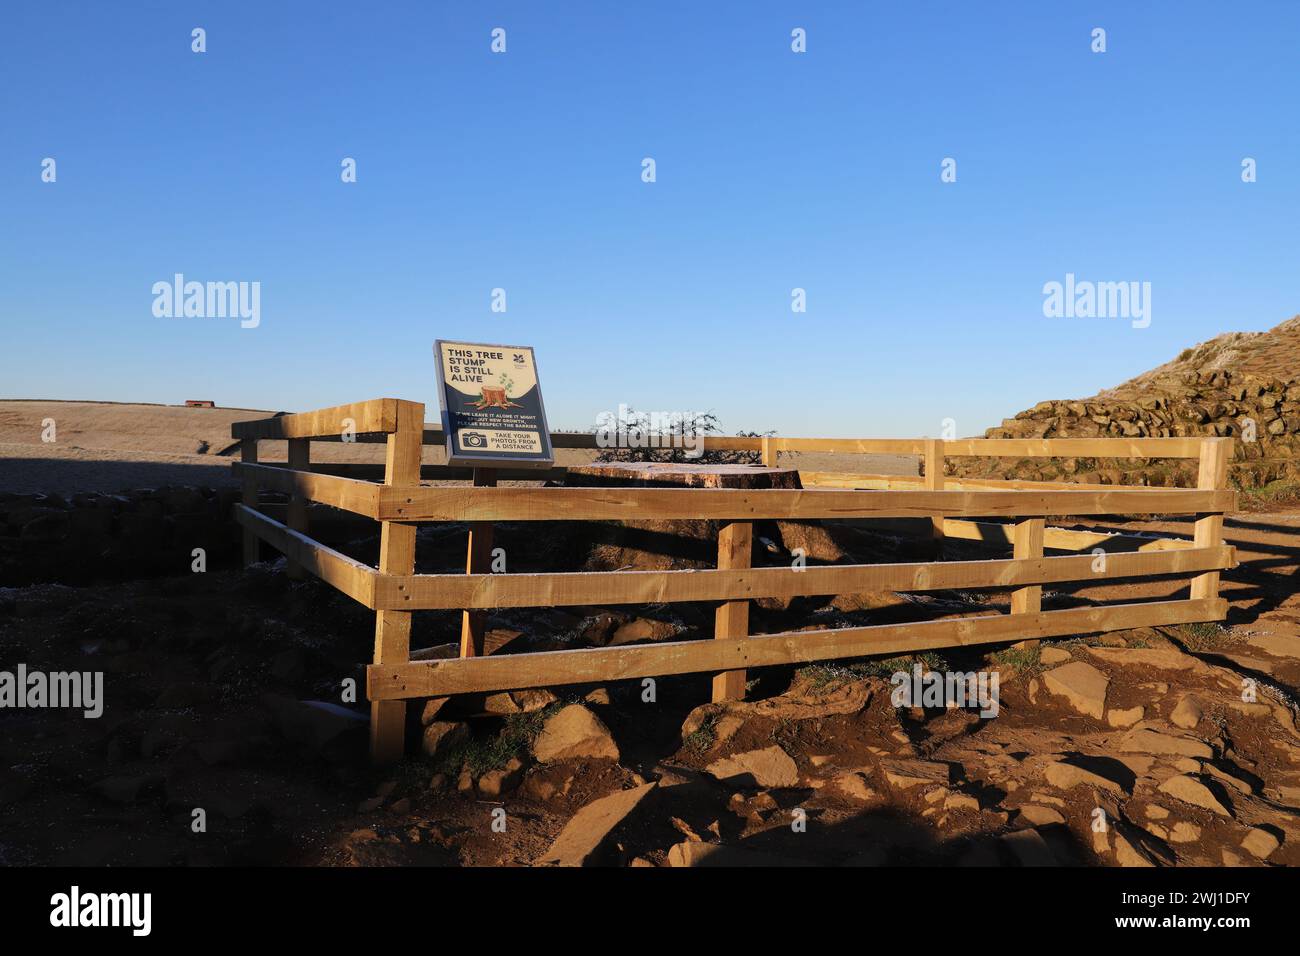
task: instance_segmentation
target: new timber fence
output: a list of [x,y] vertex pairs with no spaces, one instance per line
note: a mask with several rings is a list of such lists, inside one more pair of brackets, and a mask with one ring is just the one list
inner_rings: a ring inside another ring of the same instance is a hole
[[[470,470],[420,464],[423,444],[442,445],[442,431],[424,425],[424,405],[396,399],[377,400],[235,424],[231,436],[241,440],[242,503],[234,509],[244,532],[244,561],[255,563],[260,539],[285,555],[292,576],[315,575],[376,612],[373,662],[367,671],[372,757],[382,763],[402,754],[407,699],[694,673],[712,673],[714,700],[743,697],[746,668],[1219,620],[1227,616],[1218,575],[1236,564],[1235,550],[1222,542],[1223,513],[1235,509],[1236,494],[1226,487],[1231,438],[1044,439],[852,439],[707,437],[705,450],[755,451],[771,466],[783,451],[919,455],[925,460],[921,477],[803,472],[804,489],[495,487],[495,477],[545,481],[564,470],[476,474],[474,486],[426,486],[420,479],[470,478]],[[486,574],[492,522],[673,520],[709,519],[721,522],[716,570],[520,573]],[[493,608],[716,601],[714,639],[632,646],[484,655],[482,615]],[[970,538],[1012,548],[1011,559],[750,568],[753,520],[925,518],[935,539]],[[863,592],[1011,588],[1010,612],[924,622],[749,635],[749,600]],[[1164,458],[1199,459],[1198,487],[1190,489],[983,479],[945,479],[943,462],[949,456]],[[1042,611],[1043,585],[1184,574],[1192,579],[1188,598]],[[307,503],[317,502],[373,519],[382,525],[377,568],[313,541],[307,532]],[[1108,547],[1125,536],[1045,527],[1047,516],[1196,515],[1193,539],[1129,538],[1130,551]],[[467,574],[414,574],[416,531],[421,522],[469,522]],[[459,659],[413,661],[409,650],[412,611],[455,608],[464,612]],[[384,465],[310,465],[311,441],[381,441],[387,445]],[[280,523],[257,510],[261,487],[289,495],[286,521]],[[286,440],[287,461],[259,462],[260,440]],[[555,448],[596,448],[595,435],[553,434]],[[1045,549],[1081,552],[1046,557]],[[1089,551],[1111,551],[1101,563]]]

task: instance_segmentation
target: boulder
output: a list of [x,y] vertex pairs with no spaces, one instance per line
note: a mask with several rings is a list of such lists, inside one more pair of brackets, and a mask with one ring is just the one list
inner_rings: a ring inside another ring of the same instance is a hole
[[1271,656],[1300,658],[1300,636],[1285,634],[1261,634],[1250,637],[1248,643],[1263,650]]
[[680,629],[674,624],[650,618],[636,618],[616,628],[609,642],[609,646],[615,646],[646,641],[665,641],[675,636]]
[[1066,698],[1074,710],[1099,720],[1103,718],[1108,684],[1108,678],[1091,665],[1083,661],[1074,661],[1046,672],[1043,676],[1044,683],[1049,692]]
[[914,760],[886,760],[881,761],[882,770],[887,781],[897,789],[904,790],[923,785],[948,785],[951,775],[949,766],[943,763]]
[[872,695],[872,684],[864,680],[851,680],[830,688],[816,689],[806,681],[798,683],[783,694],[758,701],[732,701],[699,705],[687,715],[682,728],[682,738],[687,737],[710,719],[720,722],[724,715],[734,715],[743,721],[753,717],[762,717],[775,720],[803,720],[859,713],[869,702]]
[[1209,759],[1214,755],[1209,745],[1202,741],[1192,738],[1172,736],[1145,728],[1139,728],[1129,732],[1117,744],[1118,749],[1125,752],[1164,755],[1174,755],[1192,758]]
[[1279,838],[1269,831],[1256,827],[1249,830],[1240,845],[1259,859],[1266,860],[1281,844]]
[[435,759],[443,759],[461,745],[468,741],[470,734],[469,724],[463,722],[435,721],[425,727],[422,742],[422,750],[428,756]]
[[1038,827],[1065,823],[1065,818],[1057,810],[1031,803],[1018,808],[1020,817],[1027,821],[1032,827]]
[[498,798],[514,790],[518,785],[523,776],[524,764],[517,758],[512,757],[504,767],[486,771],[477,781],[478,792],[482,796],[493,799]]
[[945,811],[965,811],[975,813],[980,812],[980,805],[978,799],[970,794],[960,793],[950,793],[945,796],[943,804]]
[[1155,865],[1150,855],[1135,835],[1125,832],[1125,828],[1116,825],[1114,829],[1116,862],[1122,867],[1151,867]]
[[762,788],[792,787],[798,784],[799,774],[795,763],[786,752],[776,745],[766,748],[737,754],[715,761],[706,767],[707,772],[722,781],[739,786],[754,786]]
[[1189,694],[1181,698],[1170,715],[1170,720],[1175,726],[1185,729],[1193,729],[1198,725],[1203,715],[1202,708],[1196,699]]
[[631,814],[657,785],[654,781],[639,786],[610,794],[587,804],[574,815],[545,853],[536,861],[538,865],[583,866],[596,862],[602,845],[613,829]]
[[1044,776],[1048,783],[1061,789],[1068,789],[1078,786],[1091,786],[1119,794],[1131,791],[1131,785],[1119,779],[1120,773],[1105,775],[1100,771],[1114,764],[1117,770],[1122,767],[1117,761],[1107,762],[1104,766],[1101,760],[1092,761],[1094,767],[1090,768],[1077,763],[1065,760],[1048,763],[1044,769]]
[[569,759],[591,759],[604,758],[618,760],[620,755],[618,747],[605,724],[585,707],[579,704],[572,704],[563,708],[546,720],[541,731],[532,743],[532,752],[534,757],[543,763]]
[[491,714],[508,715],[522,713],[528,713],[543,709],[556,701],[556,696],[548,690],[540,689],[531,689],[489,694],[484,701],[484,712]]
[[863,773],[856,771],[849,771],[835,778],[834,783],[835,788],[848,799],[860,802],[870,802],[876,799],[877,794],[869,785],[866,777]]
[[1215,795],[1208,787],[1191,776],[1183,775],[1172,776],[1159,786],[1159,790],[1185,803],[1208,810],[1223,817],[1232,817],[1231,812]]
[[1200,670],[1208,667],[1203,662],[1173,646],[1151,648],[1109,647],[1087,646],[1088,653],[1102,661],[1119,666],[1144,666],[1166,670]]
[[1131,727],[1144,717],[1144,707],[1139,705],[1129,709],[1109,709],[1106,714],[1107,722],[1111,727],[1124,728]]

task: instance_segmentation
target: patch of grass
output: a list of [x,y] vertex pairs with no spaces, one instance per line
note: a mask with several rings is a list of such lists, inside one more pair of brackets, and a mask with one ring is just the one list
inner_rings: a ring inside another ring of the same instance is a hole
[[880,660],[864,660],[845,665],[823,664],[810,665],[796,670],[796,680],[804,682],[812,693],[827,693],[846,683],[871,677],[887,679],[897,672],[911,673],[915,663],[921,662],[924,672],[937,671],[946,672],[950,667],[945,659],[933,652],[924,653]]
[[698,728],[686,736],[683,742],[687,749],[697,754],[702,754],[711,749],[716,740],[715,728],[717,716],[709,713]]
[[1227,643],[1226,638],[1229,632],[1219,624],[1215,622],[1197,622],[1178,626],[1177,631],[1185,646],[1190,650],[1200,652],[1211,650],[1222,646]]
[[1095,634],[1082,637],[1067,638],[1067,639],[1057,642],[1058,646],[1069,650],[1081,647],[1089,647],[1104,646],[1104,638],[1108,636],[1104,634]]
[[831,690],[846,682],[851,681],[857,676],[850,667],[831,665],[816,664],[801,668],[796,671],[796,680],[805,683],[811,692],[818,693]]
[[1260,487],[1242,489],[1242,504],[1248,510],[1300,503],[1300,480],[1287,478],[1272,481]]
[[1026,670],[1041,667],[1041,648],[1036,642],[1029,646],[1020,648],[1008,647],[991,654],[990,659],[996,664],[1021,670]]
[[568,704],[563,701],[557,701],[539,710],[508,715],[496,736],[485,738],[471,738],[448,752],[437,764],[436,770],[450,775],[458,774],[464,765],[476,777],[491,770],[503,768],[511,759],[527,751],[549,717]]
[[947,671],[949,667],[945,659],[933,652],[925,652],[920,654],[888,659],[881,661],[872,661],[853,666],[862,668],[862,672],[874,676],[888,677],[899,671],[911,672],[916,662],[921,663],[924,672],[935,671]]

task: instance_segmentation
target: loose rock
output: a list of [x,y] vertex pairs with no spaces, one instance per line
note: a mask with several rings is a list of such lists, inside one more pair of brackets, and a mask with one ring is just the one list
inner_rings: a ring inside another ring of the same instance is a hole
[[542,762],[581,758],[600,758],[619,759],[619,750],[608,729],[601,720],[580,704],[573,704],[563,708],[548,719],[532,745],[533,757]]
[[631,814],[657,786],[654,781],[641,786],[617,792],[588,803],[573,816],[550,847],[536,862],[541,865],[584,866],[594,862],[604,842],[614,828]]
[[1170,778],[1160,785],[1159,790],[1185,803],[1205,809],[1224,817],[1232,817],[1230,810],[1222,804],[1209,788],[1190,776],[1179,775]]
[[1273,834],[1261,828],[1251,828],[1241,843],[1242,847],[1261,860],[1265,860],[1281,845],[1281,841]]
[[799,782],[799,776],[795,762],[778,746],[774,745],[767,748],[734,755],[715,761],[706,768],[707,772],[720,780],[740,786],[755,786],[763,788],[793,787]]
[[422,749],[425,754],[434,759],[442,759],[469,739],[470,733],[468,724],[462,722],[434,721],[425,728],[422,740]]
[[1063,790],[1082,785],[1095,787],[1119,794],[1128,792],[1129,788],[1126,784],[1074,763],[1062,760],[1047,765],[1044,770],[1044,776],[1048,783]]
[[1130,709],[1111,709],[1107,711],[1107,721],[1110,726],[1120,728],[1130,727],[1142,719],[1144,714],[1144,707],[1140,705]]
[[950,770],[948,764],[913,760],[882,760],[881,764],[886,780],[895,788],[905,790],[919,785],[934,784],[948,784],[950,780]]
[[1139,728],[1125,735],[1118,743],[1118,748],[1123,751],[1151,754],[1176,755],[1194,758],[1209,759],[1214,755],[1209,745],[1200,740],[1163,734],[1149,729]]
[[1203,715],[1202,708],[1194,697],[1188,695],[1181,698],[1170,715],[1170,720],[1174,725],[1184,729],[1192,729],[1198,725]]
[[1046,672],[1043,676],[1044,684],[1049,692],[1064,697],[1076,711],[1099,720],[1103,718],[1109,679],[1094,667],[1084,661],[1075,661]]

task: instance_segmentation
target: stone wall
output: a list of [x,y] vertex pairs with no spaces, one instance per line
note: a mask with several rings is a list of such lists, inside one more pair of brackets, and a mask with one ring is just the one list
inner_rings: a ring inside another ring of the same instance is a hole
[[[1243,488],[1256,487],[1281,478],[1300,478],[1300,381],[1243,375],[1224,369],[1191,374],[1147,385],[1142,389],[1108,398],[1045,401],[986,431],[986,438],[1174,437],[1215,436],[1237,438],[1230,476],[1232,485]],[[1191,461],[1092,459],[954,459],[949,472],[961,476],[1180,486],[1195,485],[1196,463]]]

